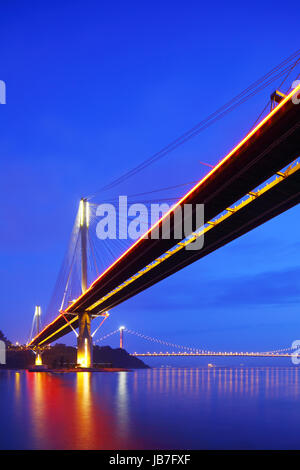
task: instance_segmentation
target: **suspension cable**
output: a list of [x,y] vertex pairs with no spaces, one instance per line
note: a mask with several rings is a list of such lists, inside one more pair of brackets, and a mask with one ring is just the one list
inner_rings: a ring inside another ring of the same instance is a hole
[[100,342],[109,337],[119,332],[119,329],[118,329],[116,330],[115,330],[102,337],[97,339],[94,343]]
[[[148,336],[133,330],[127,329],[129,328],[124,328],[124,331],[148,341],[155,342],[161,344],[165,346],[169,346],[174,347],[178,349],[183,349],[188,350],[192,352],[201,353],[207,354],[216,353],[216,351],[185,346],[174,343],[169,342],[156,338]],[[290,347],[273,350],[257,352],[259,354],[271,354],[284,352],[295,349],[297,348],[291,346]],[[99,339],[98,341],[101,341],[114,334],[119,332],[119,330],[116,330]]]

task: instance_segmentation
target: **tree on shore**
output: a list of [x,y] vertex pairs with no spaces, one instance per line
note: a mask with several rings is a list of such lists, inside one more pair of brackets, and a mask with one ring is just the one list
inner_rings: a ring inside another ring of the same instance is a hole
[[12,345],[11,344],[11,343],[6,337],[2,331],[0,329],[0,340],[5,342],[6,346]]

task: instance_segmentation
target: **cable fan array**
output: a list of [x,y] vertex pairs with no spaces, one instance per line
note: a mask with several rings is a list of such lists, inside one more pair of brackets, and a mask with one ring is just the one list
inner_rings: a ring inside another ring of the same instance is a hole
[[[134,217],[128,215],[124,216],[124,212],[118,196],[122,193],[122,185],[130,179],[131,189],[135,187],[134,176],[138,175],[151,165],[160,160],[184,144],[189,141],[236,109],[251,98],[269,86],[275,87],[276,83],[285,93],[289,90],[293,81],[299,79],[300,49],[279,64],[201,121],[145,160],[110,183],[103,186],[88,198],[89,220],[87,243],[88,286],[135,241],[128,237],[123,239],[117,236],[113,239],[109,238],[99,238],[97,231],[99,221],[98,204],[110,204],[114,207],[116,219],[121,224],[129,224]],[[46,312],[44,321],[47,323],[57,316],[58,312],[65,309],[69,304],[81,294],[81,262],[82,256],[81,247],[80,214],[78,210],[71,234],[67,250]],[[147,231],[152,222],[150,209],[153,204],[165,204],[171,206],[188,190],[199,180],[189,180],[191,181],[181,181],[177,184],[169,184],[163,187],[158,186],[144,191],[131,190],[127,197],[127,204],[143,203],[148,210],[149,217],[139,224],[140,235]],[[270,99],[256,120],[260,120],[270,105]],[[203,168],[214,167],[209,162],[199,161]],[[169,342],[170,346],[178,347]],[[197,350],[194,348],[185,348],[191,350]]]

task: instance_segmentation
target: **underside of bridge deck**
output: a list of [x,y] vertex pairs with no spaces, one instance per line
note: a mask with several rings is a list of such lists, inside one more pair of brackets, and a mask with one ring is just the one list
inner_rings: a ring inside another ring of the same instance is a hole
[[196,204],[204,204],[204,222],[214,221],[204,233],[204,245],[201,250],[191,251],[182,248],[172,255],[154,265],[150,270],[144,268],[173,248],[178,242],[172,235],[178,228],[174,217],[170,214],[171,228],[171,239],[152,239],[151,234],[154,229],[161,229],[163,220],[149,230],[148,237],[139,239],[117,260],[72,304],[37,336],[31,341],[31,346],[46,345],[71,331],[71,324],[75,329],[78,325],[78,315],[86,311],[93,315],[98,315],[122,302],[191,263],[205,256],[297,204],[300,199],[299,191],[300,175],[299,164],[289,170],[275,181],[249,198],[246,204],[241,204],[223,216],[225,210],[253,191],[300,155],[300,106],[293,104],[290,96],[284,100],[252,131],[205,177],[177,203],[176,207],[191,204],[195,211]]

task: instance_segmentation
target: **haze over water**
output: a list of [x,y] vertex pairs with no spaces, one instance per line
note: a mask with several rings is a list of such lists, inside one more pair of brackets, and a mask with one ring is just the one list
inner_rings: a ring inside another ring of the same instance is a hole
[[298,428],[300,417],[300,375],[298,367],[271,367],[227,368],[215,367],[211,368],[164,368],[115,373],[72,373],[66,374],[32,373],[25,371],[0,371],[0,414],[2,418],[0,437],[0,449],[219,449],[257,449],[261,448],[276,449],[299,448]]

